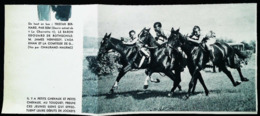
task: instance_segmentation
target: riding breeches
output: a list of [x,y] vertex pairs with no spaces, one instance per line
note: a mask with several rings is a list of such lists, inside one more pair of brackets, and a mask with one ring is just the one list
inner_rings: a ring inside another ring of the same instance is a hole
[[149,51],[147,50],[148,49],[143,47],[140,49],[143,54],[147,57],[150,57]]

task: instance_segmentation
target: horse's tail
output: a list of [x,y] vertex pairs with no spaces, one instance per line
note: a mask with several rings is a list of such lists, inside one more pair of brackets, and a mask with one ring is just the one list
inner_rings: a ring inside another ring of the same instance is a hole
[[239,50],[237,49],[233,49],[235,54],[237,54],[239,58],[244,59],[248,58],[248,56]]

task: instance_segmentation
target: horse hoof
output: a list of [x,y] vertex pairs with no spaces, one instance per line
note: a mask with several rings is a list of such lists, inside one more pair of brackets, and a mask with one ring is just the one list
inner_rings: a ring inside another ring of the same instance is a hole
[[241,79],[241,81],[245,81],[245,82],[250,80],[246,78],[242,78],[244,79]]
[[159,83],[161,81],[157,78],[155,83]]
[[114,92],[114,90],[112,88],[109,92],[109,94],[113,94]]
[[148,88],[148,85],[144,85],[143,88],[146,89]]
[[209,92],[207,91],[205,93],[207,97],[209,94]]
[[236,87],[237,86],[241,84],[241,82],[236,81],[234,86]]

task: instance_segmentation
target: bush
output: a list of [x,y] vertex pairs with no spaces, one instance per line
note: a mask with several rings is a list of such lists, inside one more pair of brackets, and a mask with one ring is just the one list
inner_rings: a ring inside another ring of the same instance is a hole
[[87,59],[89,64],[88,67],[90,71],[99,76],[102,76],[112,74],[117,71],[121,69],[120,68],[123,66],[120,63],[119,58],[120,60],[120,56],[115,53],[111,53],[104,55],[103,60],[99,62],[96,58],[96,56],[87,56],[86,59]]

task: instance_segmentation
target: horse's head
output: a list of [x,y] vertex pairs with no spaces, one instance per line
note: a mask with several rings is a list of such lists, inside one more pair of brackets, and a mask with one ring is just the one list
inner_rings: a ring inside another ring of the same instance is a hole
[[98,53],[97,60],[99,60],[99,61],[103,59],[101,59],[104,55],[105,54],[111,49],[109,46],[109,41],[111,37],[110,38],[111,34],[111,32],[108,36],[107,34],[108,33],[106,33],[100,44],[100,47]]
[[149,45],[150,46],[156,46],[155,41],[156,41],[149,31],[150,31],[150,28],[147,29],[146,28],[142,29],[142,31],[138,34],[138,38],[144,43]]
[[146,28],[142,29],[142,30],[138,35],[139,38],[144,38],[148,36],[149,34],[150,36],[150,31],[149,33],[150,29],[151,28],[147,29]]
[[179,46],[181,46],[181,41],[180,40],[182,36],[180,32],[178,31],[181,29],[174,30],[174,28],[172,27],[170,36],[169,36],[168,40],[168,44],[174,46],[174,47]]

